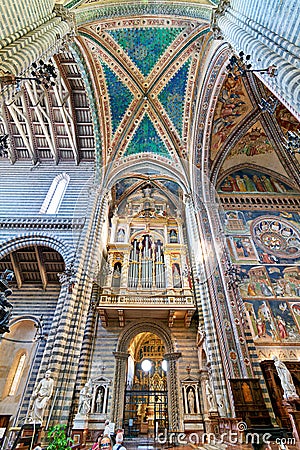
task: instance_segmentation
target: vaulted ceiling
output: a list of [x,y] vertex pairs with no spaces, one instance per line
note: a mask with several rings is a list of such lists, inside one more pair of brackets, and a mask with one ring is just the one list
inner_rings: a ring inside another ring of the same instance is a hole
[[[287,131],[299,130],[299,123],[279,101],[273,115],[260,107],[262,98],[278,101],[253,74],[237,80],[227,76],[225,68],[229,53],[228,48],[223,51],[223,62],[213,62],[217,46],[210,30],[210,18],[213,1],[197,1],[194,6],[200,8],[197,15],[193,9],[180,1],[176,7],[166,4],[156,13],[152,4],[132,5],[125,6],[124,2],[117,2],[112,5],[107,1],[72,1],[61,2],[74,12],[77,23],[77,35],[70,49],[62,49],[53,59],[59,75],[55,86],[47,91],[30,81],[24,82],[12,100],[2,108],[1,134],[8,132],[10,139],[10,158],[12,163],[24,159],[31,159],[34,165],[39,161],[72,161],[79,165],[81,161],[96,159],[98,165],[103,165],[112,171],[122,165],[130,168],[135,162],[144,158],[163,164],[180,173],[185,171],[185,160],[191,160],[200,169],[206,164],[209,176],[215,187],[226,181],[229,190],[228,176],[242,170],[251,177],[261,174],[278,180],[288,190],[298,191],[299,157],[288,153],[282,144]],[[126,177],[133,177],[134,173],[128,169]],[[196,135],[203,141],[198,145]],[[200,105],[201,115],[195,108]],[[148,173],[140,174],[143,180]],[[181,11],[186,7],[186,15]],[[203,134],[197,133],[201,127]]]

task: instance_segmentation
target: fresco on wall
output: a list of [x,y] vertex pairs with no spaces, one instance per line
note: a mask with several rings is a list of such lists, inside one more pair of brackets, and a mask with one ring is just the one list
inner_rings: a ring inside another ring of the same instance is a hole
[[296,266],[240,266],[239,271],[239,276],[240,280],[239,285],[241,293],[244,298],[259,297],[289,298],[300,297],[300,268]]
[[259,248],[266,252],[273,254],[276,258],[293,259],[300,257],[300,230],[291,223],[283,219],[278,219],[273,216],[263,216],[265,217],[254,220],[251,225],[251,233],[255,242]]
[[258,262],[259,258],[254,245],[253,241],[250,237],[244,236],[236,236],[228,239],[229,246],[232,257],[235,262],[240,261],[251,261]]
[[290,303],[291,309],[292,312],[296,323],[300,329],[300,303]]
[[284,211],[271,213],[267,211],[225,211],[224,218],[227,244],[231,258],[237,273],[237,279],[239,290],[244,302],[249,324],[253,338],[256,344],[292,343],[300,343],[300,219],[298,214]]
[[264,173],[248,169],[241,171],[237,171],[227,176],[221,183],[218,189],[218,192],[243,192],[247,193],[252,192],[261,192],[282,193],[292,191],[291,187],[279,180]]
[[279,104],[276,109],[275,113],[275,117],[279,125],[284,133],[286,134],[287,131],[295,131],[299,130],[299,125],[300,127],[299,121],[292,115],[290,111],[285,108],[282,104]]
[[241,78],[236,80],[228,76],[225,80],[216,106],[212,130],[212,138],[211,146],[212,158],[214,158],[221,147],[234,128],[252,109],[252,105]]
[[248,132],[242,137],[230,152],[227,157],[228,160],[237,156],[237,155],[241,155],[249,157],[269,153],[273,153],[274,150],[267,136],[266,135],[260,122],[257,122],[254,126],[250,128]]
[[299,330],[287,302],[283,301],[270,300],[266,301],[258,300],[256,301],[249,301],[245,302],[245,306],[248,318],[250,328],[253,338],[256,343],[272,343],[295,342],[300,342],[300,337]]

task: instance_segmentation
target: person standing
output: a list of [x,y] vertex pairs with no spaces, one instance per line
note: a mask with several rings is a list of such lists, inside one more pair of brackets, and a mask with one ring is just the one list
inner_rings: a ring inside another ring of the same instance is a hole
[[110,437],[111,430],[110,427],[110,421],[108,420],[105,421],[105,426],[103,434],[103,436],[107,436]]
[[116,439],[116,443],[113,447],[113,450],[127,450],[125,446],[124,448],[123,441],[123,433],[117,433]]

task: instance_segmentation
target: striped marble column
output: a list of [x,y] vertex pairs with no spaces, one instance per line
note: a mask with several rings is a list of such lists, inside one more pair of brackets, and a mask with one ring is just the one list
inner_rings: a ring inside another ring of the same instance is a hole
[[[220,350],[218,345],[218,341],[216,338],[218,334],[216,328],[215,323],[213,319],[214,315],[210,299],[207,282],[203,282],[199,283],[195,283],[195,295],[199,317],[199,323],[205,332],[207,354],[208,360],[210,364],[212,377],[214,381],[215,392],[223,396],[228,416],[231,416],[233,405],[230,405],[225,377],[223,370],[223,365]],[[206,270],[202,261],[196,261],[195,254],[202,252],[200,242],[199,227],[196,219],[195,212],[191,198],[186,203],[187,233],[193,245],[191,245],[193,252],[191,256],[192,262],[192,266],[195,279],[197,275],[200,271],[202,277]],[[227,376],[231,376],[230,372]]]
[[[296,115],[300,116],[300,51],[295,30],[299,30],[300,20],[300,7],[298,6],[295,11],[286,10],[281,12],[287,15],[281,30],[276,24],[277,20],[265,22],[262,17],[267,17],[266,8],[268,7],[271,17],[279,14],[278,0],[276,3],[272,0],[263,5],[259,2],[251,2],[251,6],[248,0],[243,1],[244,7],[239,0],[233,2],[219,18],[217,23],[225,40],[229,42],[236,52],[242,51],[246,54],[250,54],[252,64],[254,69],[259,69],[266,68],[272,65],[276,65],[279,74],[275,78],[271,78],[266,74],[257,74],[263,81],[292,111]],[[292,29],[287,21],[287,16],[293,25]],[[292,8],[291,2],[289,7]],[[282,19],[278,21],[282,23]],[[284,36],[280,35],[281,32]]]

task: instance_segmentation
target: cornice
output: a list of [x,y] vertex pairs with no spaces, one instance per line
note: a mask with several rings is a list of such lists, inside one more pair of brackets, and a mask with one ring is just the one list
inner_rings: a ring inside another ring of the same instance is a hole
[[38,229],[82,229],[85,223],[85,218],[76,218],[76,219],[49,217],[50,218],[38,217],[25,217],[27,218],[20,217],[0,218],[0,228],[7,228],[11,229],[15,228]]
[[[209,5],[199,5],[195,4],[173,3],[150,1],[146,3],[132,3],[109,5],[101,5],[101,7],[93,8],[93,4],[90,4],[90,8],[81,8],[75,11],[77,26],[87,23],[104,19],[115,17],[133,16],[152,15],[166,16],[170,15],[180,17],[198,18],[210,22],[213,7]],[[65,7],[70,8],[74,7],[75,0],[72,1]]]

